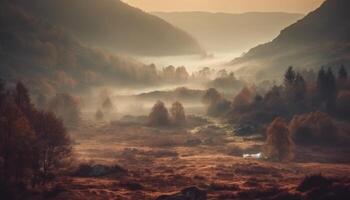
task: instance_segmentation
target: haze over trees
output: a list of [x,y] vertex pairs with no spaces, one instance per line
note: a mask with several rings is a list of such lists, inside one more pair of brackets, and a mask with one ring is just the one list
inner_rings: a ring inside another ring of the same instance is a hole
[[94,46],[107,48],[115,52],[143,55],[154,55],[152,56],[165,55],[198,54],[204,52],[199,45],[190,35],[157,17],[130,6],[121,1],[109,0],[100,1],[98,0],[53,0],[49,1],[43,0],[34,0],[30,1],[20,0],[16,0],[16,4],[28,11],[36,17],[44,19],[53,25],[57,25],[62,27],[85,43]]
[[288,65],[296,66],[300,69],[313,68],[324,65],[327,66],[333,66],[343,64],[348,67],[350,62],[348,54],[350,29],[348,25],[350,19],[350,15],[347,8],[350,6],[349,0],[326,0],[320,7],[297,22],[281,31],[280,35],[271,42],[257,46],[241,57],[234,59],[230,64],[233,66],[240,66],[242,73],[245,71],[250,73],[249,75],[253,74],[258,79],[272,78],[283,73]]

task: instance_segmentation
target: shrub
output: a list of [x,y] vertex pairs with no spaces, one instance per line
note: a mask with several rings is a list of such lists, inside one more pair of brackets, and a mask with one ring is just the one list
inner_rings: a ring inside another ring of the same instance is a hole
[[154,126],[165,126],[170,124],[169,115],[168,111],[163,102],[162,101],[158,101],[153,107],[150,114],[149,115],[149,125]]
[[295,115],[291,121],[289,125],[289,129],[291,133],[293,138],[297,143],[304,144],[316,144],[336,142],[338,134],[338,130],[331,117],[325,113],[319,112],[310,113],[301,115]]
[[265,147],[266,154],[269,158],[276,159],[280,161],[288,160],[292,159],[293,155],[292,151],[293,145],[293,144],[288,128],[287,124],[284,119],[278,117],[268,126],[267,131],[267,137]]

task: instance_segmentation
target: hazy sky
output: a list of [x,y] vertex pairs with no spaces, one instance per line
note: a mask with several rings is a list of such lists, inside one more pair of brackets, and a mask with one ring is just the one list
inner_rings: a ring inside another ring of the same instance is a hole
[[228,12],[237,13],[255,11],[278,11],[289,12],[306,13],[315,9],[325,0],[122,0],[131,5],[142,9],[146,11],[199,11],[222,12]]

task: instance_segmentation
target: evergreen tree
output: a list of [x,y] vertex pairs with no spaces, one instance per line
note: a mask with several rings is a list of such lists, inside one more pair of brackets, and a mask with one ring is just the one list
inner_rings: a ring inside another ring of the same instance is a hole
[[294,81],[295,81],[296,75],[295,71],[294,71],[292,66],[290,66],[287,70],[284,76],[284,84],[286,88],[291,87],[289,86],[293,85]]
[[326,75],[326,86],[325,84],[326,90],[326,108],[328,112],[333,112],[335,111],[336,99],[337,93],[336,80],[332,70],[330,69],[332,68],[328,68]]
[[347,80],[348,76],[347,72],[344,66],[345,65],[342,65],[339,70],[338,73],[338,79],[341,80]]

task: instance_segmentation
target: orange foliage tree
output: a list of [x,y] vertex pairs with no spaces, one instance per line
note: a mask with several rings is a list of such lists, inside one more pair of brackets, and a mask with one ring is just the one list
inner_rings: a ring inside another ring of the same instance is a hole
[[293,157],[293,142],[290,135],[286,121],[282,118],[278,117],[274,119],[274,121],[268,126],[267,131],[267,137],[265,147],[265,153],[268,157],[272,159],[276,159],[280,161],[287,161],[292,159]]
[[310,144],[311,143],[325,143],[336,142],[338,134],[338,130],[332,118],[328,114],[320,112],[314,112],[310,113],[301,115],[295,115],[289,124],[289,128],[294,139],[298,143]]

